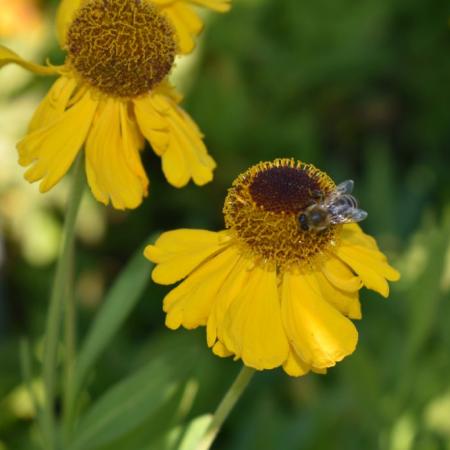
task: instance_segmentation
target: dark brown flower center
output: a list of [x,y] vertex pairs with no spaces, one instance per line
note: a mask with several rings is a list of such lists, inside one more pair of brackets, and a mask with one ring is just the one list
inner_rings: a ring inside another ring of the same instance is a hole
[[315,195],[321,191],[320,180],[307,171],[293,167],[287,166],[273,166],[256,174],[249,188],[249,191],[255,203],[259,206],[267,211],[293,213],[297,213],[309,205]]

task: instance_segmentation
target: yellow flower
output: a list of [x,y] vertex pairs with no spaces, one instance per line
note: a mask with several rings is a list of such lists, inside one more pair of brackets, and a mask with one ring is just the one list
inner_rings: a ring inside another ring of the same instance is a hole
[[207,343],[217,355],[241,358],[245,365],[261,370],[282,366],[289,375],[299,376],[311,371],[322,372],[353,352],[357,343],[358,333],[351,319],[361,319],[359,290],[364,286],[387,297],[389,292],[388,281],[399,280],[399,273],[389,265],[384,254],[380,252],[374,239],[363,232],[356,223],[330,224],[324,229],[303,227],[299,219],[309,205],[319,203],[318,193],[325,199],[336,187],[328,176],[311,165],[289,159],[281,159],[255,165],[235,180],[225,200],[224,212],[226,229],[219,232],[183,229],[163,233],[156,243],[145,248],[145,257],[157,264],[152,273],[153,280],[160,284],[171,284],[185,279],[164,298],[166,325],[173,330],[181,326],[188,329],[207,326]]
[[161,159],[164,175],[173,186],[182,187],[192,178],[195,184],[202,185],[211,181],[216,162],[208,155],[201,133],[190,117],[178,106],[182,98],[167,81],[176,56],[192,50],[194,37],[201,29],[202,23],[191,7],[196,4],[225,12],[230,7],[226,0],[63,0],[59,9],[57,30],[61,46],[68,53],[64,65],[45,67],[25,61],[9,49],[0,45],[0,67],[13,62],[40,75],[60,75],[33,116],[26,137],[18,143],[19,163],[23,166],[30,166],[24,177],[31,182],[41,180],[40,191],[47,192],[66,174],[83,144],[85,148],[85,163],[88,182],[95,197],[106,205],[110,202],[117,209],[136,208],[147,194],[149,181],[142,165],[140,154],[146,139]]

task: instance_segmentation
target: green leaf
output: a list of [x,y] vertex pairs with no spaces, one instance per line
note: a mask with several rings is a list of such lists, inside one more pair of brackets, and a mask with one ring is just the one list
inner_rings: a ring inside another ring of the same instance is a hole
[[152,266],[150,262],[143,257],[143,247],[138,249],[126,267],[119,276],[109,291],[97,317],[90,330],[82,346],[76,366],[74,386],[74,396],[77,395],[86,376],[89,371],[94,365],[99,356],[107,347],[111,340],[123,324],[135,306],[150,279],[150,271]]
[[213,418],[213,414],[205,414],[194,419],[188,424],[182,440],[179,447],[179,450],[195,450],[211,422]]
[[152,413],[156,417],[162,406],[172,400],[178,389],[194,366],[195,356],[195,349],[190,349],[185,346],[176,346],[159,355],[138,372],[132,375],[112,388],[90,408],[80,421],[73,435],[74,439],[68,450],[89,450],[108,444],[124,435],[152,417]]

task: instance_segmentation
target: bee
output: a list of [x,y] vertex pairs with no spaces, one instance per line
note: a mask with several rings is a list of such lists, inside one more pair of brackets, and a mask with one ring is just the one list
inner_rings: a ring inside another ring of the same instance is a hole
[[298,219],[300,227],[303,231],[307,231],[312,230],[318,232],[323,231],[331,225],[349,223],[359,222],[367,218],[368,212],[358,208],[358,202],[352,194],[354,184],[353,180],[346,180],[336,186],[334,190],[325,196],[321,191],[315,191],[311,194],[316,201],[299,214]]

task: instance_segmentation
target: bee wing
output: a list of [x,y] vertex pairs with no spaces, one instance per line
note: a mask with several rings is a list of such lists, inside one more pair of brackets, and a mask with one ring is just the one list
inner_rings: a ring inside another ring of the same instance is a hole
[[354,181],[352,180],[345,180],[337,185],[335,189],[335,191],[338,195],[351,194],[353,190],[354,185]]
[[357,208],[347,208],[334,211],[330,218],[330,223],[335,224],[352,223],[359,222],[363,220],[368,216],[367,212],[361,209]]
[[[334,190],[326,196],[326,197],[322,202],[324,206],[329,207],[337,202],[339,202],[341,198],[345,197],[349,197],[354,198],[354,197],[350,195],[353,189],[354,184],[353,180],[346,180],[336,186]],[[356,198],[355,201],[356,203]]]

